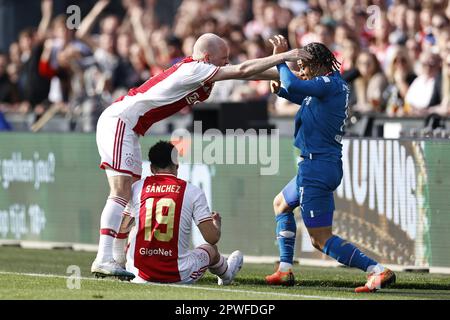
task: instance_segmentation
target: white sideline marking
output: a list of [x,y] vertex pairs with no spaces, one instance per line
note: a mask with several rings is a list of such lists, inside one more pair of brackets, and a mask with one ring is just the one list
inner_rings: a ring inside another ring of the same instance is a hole
[[[311,295],[293,294],[285,293],[281,293],[262,291],[245,290],[227,289],[206,287],[202,287],[190,285],[167,284],[151,283],[146,283],[146,285],[157,286],[172,287],[198,290],[213,291],[226,292],[241,293],[262,295],[266,295],[292,297],[304,298],[308,299],[331,300],[355,300],[351,298],[342,298],[329,296]],[[0,271],[0,274],[11,275],[31,276],[36,277],[59,278],[66,279],[70,277],[66,276],[49,274],[25,273],[11,272],[4,271]],[[83,280],[104,281],[109,279],[101,279],[84,277],[79,278]],[[135,283],[130,283],[134,285],[140,285]]]

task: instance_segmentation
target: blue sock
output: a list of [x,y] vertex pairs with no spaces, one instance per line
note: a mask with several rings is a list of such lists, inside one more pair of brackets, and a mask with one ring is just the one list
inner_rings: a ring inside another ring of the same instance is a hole
[[276,216],[276,234],[279,248],[280,256],[280,262],[284,262],[292,264],[293,262],[294,250],[296,234],[296,223],[293,212],[283,213]]
[[339,262],[347,266],[351,267],[355,267],[367,272],[368,267],[372,265],[376,265],[377,262],[368,257],[352,244],[344,240],[337,236],[333,235],[330,239],[328,239],[323,250],[324,253],[331,257],[335,259]]

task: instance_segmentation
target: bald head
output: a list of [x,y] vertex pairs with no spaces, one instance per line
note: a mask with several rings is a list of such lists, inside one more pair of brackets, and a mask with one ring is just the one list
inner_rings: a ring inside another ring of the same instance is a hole
[[196,60],[203,60],[207,62],[211,63],[215,65],[222,66],[228,63],[228,59],[229,49],[227,43],[221,38],[215,34],[211,33],[206,33],[199,37],[195,43],[193,49],[193,58]]

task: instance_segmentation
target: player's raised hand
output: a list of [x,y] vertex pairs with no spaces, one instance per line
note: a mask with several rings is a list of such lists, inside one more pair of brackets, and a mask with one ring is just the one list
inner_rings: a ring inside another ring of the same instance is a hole
[[285,61],[288,61],[297,62],[298,60],[307,61],[311,59],[312,59],[312,55],[306,51],[302,49],[294,49],[285,53],[284,58]]
[[270,89],[272,93],[277,94],[279,91],[281,86],[281,82],[278,80],[271,80],[270,83]]
[[272,44],[273,48],[273,54],[276,54],[288,51],[288,43],[286,39],[281,35],[276,35],[269,39],[269,42]]

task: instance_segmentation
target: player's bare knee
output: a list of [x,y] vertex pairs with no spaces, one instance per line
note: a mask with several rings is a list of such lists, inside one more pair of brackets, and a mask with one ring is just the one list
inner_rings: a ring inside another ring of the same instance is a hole
[[288,205],[286,202],[282,193],[280,193],[274,198],[273,202],[273,206],[275,215],[278,215],[285,212],[289,212],[293,210],[288,206]]
[[216,245],[207,244],[203,244],[199,246],[199,247],[207,251],[209,255],[210,259],[210,265],[213,265],[218,263],[220,258],[220,255],[218,249]]

